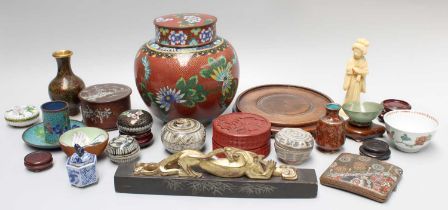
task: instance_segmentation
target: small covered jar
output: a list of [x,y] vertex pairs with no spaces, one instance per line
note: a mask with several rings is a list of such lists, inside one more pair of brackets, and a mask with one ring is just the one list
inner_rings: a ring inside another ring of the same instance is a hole
[[144,110],[138,109],[133,109],[122,112],[118,117],[117,125],[120,135],[128,135],[134,137],[138,142],[141,148],[145,147],[152,143],[153,137],[151,130],[152,125],[153,121],[152,115],[148,112]]
[[84,151],[84,148],[77,144],[75,144],[75,153],[67,159],[66,166],[70,182],[73,186],[80,187],[85,187],[97,183],[98,179],[96,169],[97,158],[96,155],[89,153]]
[[114,138],[108,142],[106,149],[108,156],[112,162],[117,163],[117,164],[131,162],[138,158],[139,157],[140,149],[138,142],[132,136],[124,135],[118,135],[120,136]]
[[298,128],[282,128],[275,136],[275,142],[274,144],[277,155],[280,160],[288,164],[299,164],[303,162],[308,159],[313,148],[314,144],[314,139],[312,135],[308,132],[302,129]]
[[8,125],[16,127],[26,127],[31,125],[35,123],[39,120],[39,115],[40,113],[38,109],[34,106],[27,105],[29,106],[16,106],[6,111],[4,115],[5,121],[6,121]]
[[195,150],[201,150],[205,143],[205,139],[206,135],[205,128],[199,121],[193,119],[185,118],[179,118],[171,121],[164,125],[162,129],[161,136],[161,140],[167,151],[174,153],[184,150],[188,149]]

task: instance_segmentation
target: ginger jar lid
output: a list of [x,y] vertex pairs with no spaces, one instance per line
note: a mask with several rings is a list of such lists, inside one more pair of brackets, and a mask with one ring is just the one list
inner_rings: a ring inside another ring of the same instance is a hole
[[194,47],[206,45],[212,43],[216,38],[216,27],[217,18],[211,15],[198,13],[181,13],[177,14],[172,14],[159,17],[153,20],[156,27],[156,40],[159,45],[170,47]]
[[302,129],[298,128],[282,128],[275,136],[275,141],[277,145],[284,148],[298,150],[309,149],[313,147],[314,145],[314,139],[312,135],[308,132]]

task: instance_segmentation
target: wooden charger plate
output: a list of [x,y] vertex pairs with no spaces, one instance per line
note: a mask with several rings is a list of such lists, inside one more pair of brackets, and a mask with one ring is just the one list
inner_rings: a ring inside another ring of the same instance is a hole
[[331,98],[315,90],[309,88],[291,85],[286,85],[276,84],[274,85],[268,85],[258,86],[247,90],[238,96],[234,109],[235,112],[243,112],[257,114],[266,118],[271,122],[272,126],[271,130],[273,134],[286,127],[295,127],[303,129],[314,134],[318,120],[326,114],[325,104],[334,102]]

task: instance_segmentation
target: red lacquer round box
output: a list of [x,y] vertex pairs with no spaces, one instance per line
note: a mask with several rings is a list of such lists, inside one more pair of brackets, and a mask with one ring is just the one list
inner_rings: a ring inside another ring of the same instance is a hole
[[213,120],[213,134],[212,138],[213,144],[213,149],[225,147],[234,147],[250,151],[267,156],[270,151],[271,123],[265,118],[258,115],[247,113],[233,113],[229,114],[223,115]]
[[208,123],[225,111],[234,98],[237,89],[239,76],[239,66],[236,54],[230,43],[216,34],[216,17],[210,15],[194,13],[183,13],[163,16],[155,19],[154,23],[156,27],[156,38],[144,44],[139,50],[135,59],[135,76],[137,87],[144,101],[154,115],[163,121],[167,122],[173,119],[182,117],[195,119],[203,123]]

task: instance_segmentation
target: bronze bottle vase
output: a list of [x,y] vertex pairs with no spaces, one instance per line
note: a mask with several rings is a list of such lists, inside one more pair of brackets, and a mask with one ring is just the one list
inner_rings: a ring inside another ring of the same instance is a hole
[[79,114],[80,101],[78,97],[79,92],[86,87],[85,86],[84,81],[74,74],[71,68],[70,59],[73,53],[72,51],[68,50],[60,50],[55,52],[51,55],[56,59],[58,67],[58,71],[56,76],[50,83],[48,89],[50,99],[54,101],[59,100],[67,102],[69,105],[69,115],[72,116]]
[[330,103],[326,105],[326,115],[324,116],[318,121],[315,141],[316,139],[317,148],[322,151],[327,152],[333,152],[337,151],[342,147],[345,142],[345,134],[344,121],[339,115],[339,110],[341,109],[341,105],[334,103]]

